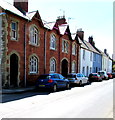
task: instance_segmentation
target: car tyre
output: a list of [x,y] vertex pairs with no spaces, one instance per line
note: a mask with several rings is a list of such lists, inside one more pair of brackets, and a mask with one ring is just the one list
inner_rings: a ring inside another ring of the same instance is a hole
[[66,85],[66,89],[70,89],[70,84],[68,82]]
[[57,86],[58,85],[54,84],[51,90],[52,92],[56,92],[57,90]]
[[80,81],[79,84],[79,86],[82,86],[82,81]]

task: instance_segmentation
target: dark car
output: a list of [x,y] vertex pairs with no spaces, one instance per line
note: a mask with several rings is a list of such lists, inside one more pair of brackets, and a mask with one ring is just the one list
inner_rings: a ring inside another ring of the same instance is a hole
[[98,81],[102,81],[102,80],[101,76],[97,73],[93,73],[89,74],[89,78],[88,76],[90,82]]
[[55,92],[55,90],[56,92],[58,88],[64,88],[69,89],[69,83],[68,79],[65,79],[61,74],[55,73],[51,73],[53,74],[44,74],[39,76],[36,82],[36,88],[41,88],[45,89],[46,88],[50,90]]
[[112,79],[112,74],[111,73],[107,73],[108,77],[108,79]]
[[112,78],[115,78],[115,72],[112,73]]

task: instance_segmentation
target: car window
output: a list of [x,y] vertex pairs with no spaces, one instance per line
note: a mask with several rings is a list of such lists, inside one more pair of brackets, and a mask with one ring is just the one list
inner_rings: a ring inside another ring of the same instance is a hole
[[54,78],[58,78],[59,79],[60,78],[58,74],[56,74],[55,73]]
[[68,77],[66,78],[76,78],[76,75],[70,74],[66,76]]
[[64,79],[64,78],[60,73],[59,76],[60,79]]
[[81,74],[77,74],[77,77],[81,77]]
[[82,77],[86,77],[82,74],[81,75]]
[[40,79],[50,79],[52,77],[49,75],[41,75],[37,78]]

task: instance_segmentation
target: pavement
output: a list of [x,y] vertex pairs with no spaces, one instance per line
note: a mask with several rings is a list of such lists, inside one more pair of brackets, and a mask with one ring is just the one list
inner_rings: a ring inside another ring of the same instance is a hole
[[0,90],[0,94],[10,94],[21,93],[35,90],[35,86],[31,86],[31,87],[17,88],[3,89]]

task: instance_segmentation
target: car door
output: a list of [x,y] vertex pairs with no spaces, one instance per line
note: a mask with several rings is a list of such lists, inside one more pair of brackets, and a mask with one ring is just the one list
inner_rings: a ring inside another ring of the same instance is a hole
[[81,74],[79,73],[77,73],[77,76],[78,82],[82,81]]
[[87,77],[86,77],[82,74],[81,73],[83,83],[87,83],[87,79],[88,81]]
[[60,78],[58,74],[55,74],[54,73],[53,78],[55,81],[57,85],[57,87],[60,87],[61,86],[61,82]]
[[60,74],[59,75],[60,80],[61,84],[61,87],[65,87],[67,83],[66,79]]

